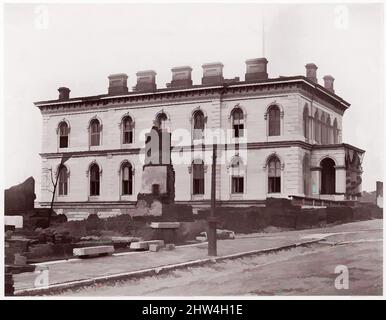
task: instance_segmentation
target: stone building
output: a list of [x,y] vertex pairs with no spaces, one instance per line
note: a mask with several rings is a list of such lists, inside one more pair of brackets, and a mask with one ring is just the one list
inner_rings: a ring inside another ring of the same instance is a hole
[[245,80],[223,78],[223,63],[204,63],[201,84],[192,84],[192,68],[185,66],[172,69],[172,81],[158,90],[155,71],[142,71],[137,73],[136,85],[129,91],[126,74],[110,74],[107,94],[70,98],[70,89],[62,87],[56,100],[35,102],[43,117],[42,162],[42,205],[48,205],[51,198],[51,173],[56,176],[62,156],[69,157],[60,175],[54,207],[60,212],[95,212],[126,213],[135,205],[138,193],[145,187],[142,183],[143,154],[146,135],[153,125],[171,132],[172,146],[171,156],[175,174],[175,203],[190,203],[194,208],[210,206],[212,143],[218,144],[218,163],[216,167],[216,195],[219,206],[237,206],[264,205],[267,197],[294,198],[309,203],[315,200],[338,201],[355,200],[361,191],[361,163],[364,151],[358,148],[342,142],[342,117],[350,105],[335,93],[333,76],[323,76],[324,86],[318,84],[316,64],[306,64],[306,76],[269,78],[267,70],[268,61],[264,58],[246,60]]

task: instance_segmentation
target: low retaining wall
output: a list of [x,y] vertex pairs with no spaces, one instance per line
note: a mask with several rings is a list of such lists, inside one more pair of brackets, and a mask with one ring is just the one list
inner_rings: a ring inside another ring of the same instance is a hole
[[[302,229],[321,226],[326,223],[349,222],[383,217],[383,210],[374,205],[370,205],[358,207],[333,207],[309,209],[303,209],[299,206],[293,205],[290,200],[284,199],[267,199],[267,203],[266,207],[256,207],[242,208],[238,207],[222,208],[218,208],[216,212],[219,222],[217,227],[232,230],[236,232],[245,233],[257,231],[265,228],[269,226],[292,229]],[[197,217],[201,219],[207,219],[211,210],[199,210]]]

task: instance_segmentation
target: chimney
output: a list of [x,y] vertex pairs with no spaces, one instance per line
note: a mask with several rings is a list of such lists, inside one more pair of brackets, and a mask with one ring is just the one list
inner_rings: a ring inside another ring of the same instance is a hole
[[136,92],[137,91],[155,91],[156,89],[156,81],[155,83],[156,72],[152,70],[147,70],[145,71],[140,71],[136,73],[137,77],[137,83],[135,87]]
[[204,64],[202,65],[203,71],[202,84],[205,85],[221,84],[224,82],[223,73],[223,66],[224,66],[221,62],[217,62],[215,63],[210,63]]
[[64,100],[69,100],[70,96],[70,92],[71,90],[69,88],[65,87],[61,87],[58,89],[59,93],[59,100],[63,101]]
[[180,67],[175,67],[171,69],[172,73],[172,80],[170,86],[170,87],[174,88],[179,87],[188,87],[193,85],[191,77],[192,68],[189,66],[182,66]]
[[245,81],[254,81],[259,80],[268,79],[267,69],[267,65],[268,61],[266,58],[258,58],[254,59],[250,59],[246,60],[246,66]]
[[316,71],[318,67],[313,63],[310,63],[305,66],[306,68],[306,77],[310,80],[316,83],[318,82],[317,78]]
[[334,79],[331,75],[327,75],[323,77],[324,81],[324,87],[329,91],[334,93]]
[[121,73],[119,74],[113,74],[109,76],[108,77],[109,81],[108,94],[111,95],[120,95],[127,94],[128,92],[127,81],[128,77],[125,73]]

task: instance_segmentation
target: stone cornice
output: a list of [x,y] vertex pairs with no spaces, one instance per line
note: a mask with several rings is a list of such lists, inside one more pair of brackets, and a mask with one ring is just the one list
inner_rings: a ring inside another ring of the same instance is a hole
[[[364,151],[346,144],[316,145],[311,144],[300,140],[290,140],[286,141],[260,142],[255,142],[235,144],[218,144],[218,150],[246,150],[274,148],[278,148],[299,147],[310,151],[322,149],[331,150],[346,148],[349,146],[359,151],[364,152]],[[126,155],[139,154],[140,152],[144,152],[145,148],[131,148],[127,149],[120,149],[98,150],[90,150],[61,153],[40,153],[41,158],[60,158],[64,155],[68,155],[72,157],[86,157],[114,155]],[[185,146],[172,147],[172,152],[179,152],[182,150],[183,152],[197,150],[212,151],[212,145],[187,145]]]
[[94,109],[96,110],[101,109],[116,108],[122,106],[145,106],[151,104],[166,104],[170,102],[193,102],[198,100],[228,98],[244,96],[255,96],[271,94],[292,93],[300,92],[308,96],[325,102],[337,109],[342,113],[349,107],[349,104],[338,96],[328,91],[321,86],[312,82],[303,76],[297,76],[295,77],[284,77],[253,82],[241,82],[230,84],[211,86],[194,86],[182,89],[160,89],[153,92],[139,93],[141,92],[131,92],[127,95],[115,96],[103,95],[86,97],[74,98],[64,101],[55,100],[35,102],[35,105],[40,109],[43,114],[48,114],[62,112],[70,112]]

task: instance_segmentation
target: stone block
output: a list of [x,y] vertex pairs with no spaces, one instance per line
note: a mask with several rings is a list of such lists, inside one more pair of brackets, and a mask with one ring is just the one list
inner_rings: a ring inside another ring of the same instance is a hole
[[152,222],[150,226],[151,228],[156,229],[178,229],[180,227],[180,223],[178,222]]
[[133,242],[137,242],[141,240],[140,239],[136,237],[127,237],[121,236],[123,237],[112,237],[111,239],[113,243],[125,243],[129,244]]
[[137,250],[148,250],[149,248],[149,244],[146,242],[141,241],[139,242],[134,242],[130,244],[130,249]]
[[130,249],[139,250],[149,250],[150,245],[157,245],[163,247],[164,245],[164,241],[162,240],[151,240],[149,241],[142,241],[134,242],[130,244]]
[[175,244],[166,244],[165,247],[166,250],[174,250],[175,248]]
[[153,252],[157,252],[164,246],[162,246],[158,244],[150,244],[149,247],[149,251]]
[[8,215],[4,216],[4,222],[5,226],[13,226],[16,228],[23,228],[23,216],[19,215],[20,216],[14,215],[16,216],[6,216]]
[[73,248],[73,254],[74,256],[85,257],[96,256],[110,254],[114,252],[114,247],[112,246],[97,246],[93,247]]
[[229,230],[225,230],[217,229],[217,238],[220,239],[235,239],[235,235],[234,231]]

